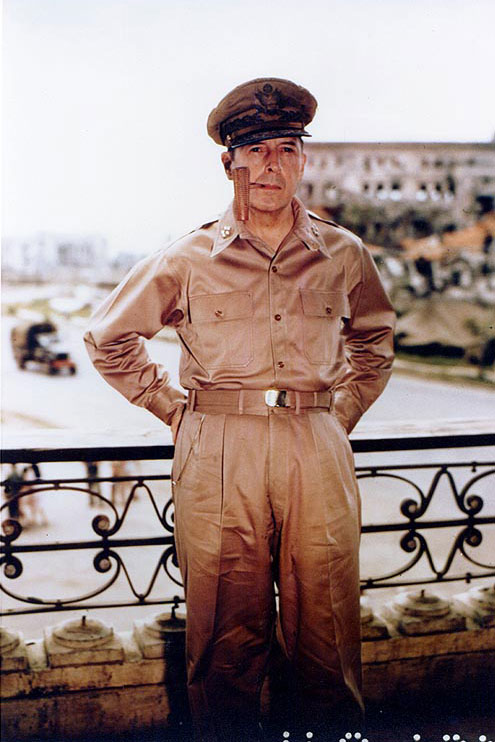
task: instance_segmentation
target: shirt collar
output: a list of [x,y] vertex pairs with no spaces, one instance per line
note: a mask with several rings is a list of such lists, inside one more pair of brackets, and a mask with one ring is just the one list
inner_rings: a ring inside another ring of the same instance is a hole
[[233,203],[231,203],[218,222],[216,233],[210,255],[210,257],[213,257],[221,252],[231,244],[240,234],[239,224],[235,218],[233,211]]
[[[310,218],[303,203],[295,196],[292,203],[294,211],[295,219],[292,231],[293,236],[299,238],[308,249],[314,251],[319,250],[330,258],[328,249],[321,235],[319,226]],[[249,239],[250,235],[244,224],[236,220],[233,210],[233,203],[231,203],[218,222],[216,234],[209,257],[214,257],[232,244],[237,237]]]
[[329,257],[330,257],[327,247],[322,237],[320,227],[310,217],[303,203],[296,197],[293,200],[293,206],[295,218],[292,234],[300,239],[308,249],[315,251],[319,250]]

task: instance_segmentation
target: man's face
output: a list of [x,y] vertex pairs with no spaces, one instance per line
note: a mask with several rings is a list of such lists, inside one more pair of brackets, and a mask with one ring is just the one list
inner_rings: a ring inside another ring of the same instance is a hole
[[250,174],[250,206],[256,210],[270,212],[282,210],[290,204],[303,174],[306,158],[302,150],[302,143],[298,137],[285,137],[265,140],[236,148],[234,158],[230,152],[222,153],[222,160],[225,166],[230,166],[226,173],[231,177],[231,169],[237,167],[248,166]]

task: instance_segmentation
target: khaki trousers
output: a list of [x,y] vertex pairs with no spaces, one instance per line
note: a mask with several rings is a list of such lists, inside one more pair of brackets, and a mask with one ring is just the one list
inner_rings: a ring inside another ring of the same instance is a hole
[[[291,410],[275,407],[268,415],[236,414],[207,414],[186,410],[180,427],[172,473],[178,559],[185,589],[187,612],[187,667],[189,702],[198,740],[228,739],[238,721],[258,719],[260,691],[266,672],[275,624],[278,640],[291,668],[301,707],[321,714],[349,696],[362,707],[360,688],[360,631],[358,550],[360,534],[360,505],[351,447],[342,425],[330,411],[311,409],[296,414]],[[276,611],[274,583],[278,585],[279,603]]]

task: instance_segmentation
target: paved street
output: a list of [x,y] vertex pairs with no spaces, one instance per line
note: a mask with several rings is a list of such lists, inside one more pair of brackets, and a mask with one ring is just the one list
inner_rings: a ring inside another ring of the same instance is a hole
[[[9,332],[14,320],[8,318],[3,320],[2,339],[3,371],[3,406],[7,416],[9,412],[35,418],[45,425],[82,430],[104,430],[135,426],[148,429],[160,429],[162,424],[147,412],[132,406],[102,380],[92,367],[82,342],[83,327],[67,324],[61,326],[63,340],[78,365],[77,376],[49,376],[41,369],[18,371],[9,346]],[[364,417],[362,421],[397,420],[426,420],[476,418],[492,418],[495,407],[495,389],[421,380],[395,374],[384,393]],[[178,384],[179,345],[156,338],[148,344],[152,356],[169,370],[173,383]]]

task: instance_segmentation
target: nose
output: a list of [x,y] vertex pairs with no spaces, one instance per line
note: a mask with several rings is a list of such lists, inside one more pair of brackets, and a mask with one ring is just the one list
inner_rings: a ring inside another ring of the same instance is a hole
[[278,172],[280,169],[280,163],[279,154],[278,150],[274,149],[273,151],[269,152],[267,156],[267,160],[266,169],[272,172]]

